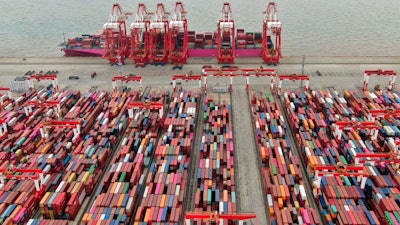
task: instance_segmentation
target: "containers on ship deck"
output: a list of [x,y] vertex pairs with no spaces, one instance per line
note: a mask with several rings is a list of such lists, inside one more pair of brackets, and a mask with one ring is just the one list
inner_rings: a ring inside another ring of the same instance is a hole
[[287,124],[283,116],[283,112],[277,102],[272,101],[266,96],[262,96],[254,93],[251,97],[251,109],[253,116],[255,137],[256,136],[260,160],[262,165],[261,169],[266,190],[267,200],[268,205],[266,206],[270,213],[272,223],[279,224],[300,224],[304,222],[306,224],[321,224],[318,215],[318,211],[309,207],[303,178],[307,178],[302,173],[300,167],[300,159],[294,155],[290,140],[286,133]]

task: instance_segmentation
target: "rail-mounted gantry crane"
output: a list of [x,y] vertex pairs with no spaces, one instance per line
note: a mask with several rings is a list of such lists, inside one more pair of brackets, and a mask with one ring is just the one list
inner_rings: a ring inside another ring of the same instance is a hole
[[168,57],[169,43],[168,39],[169,19],[168,20],[169,13],[167,13],[163,4],[162,3],[158,3],[154,14],[152,18],[152,22],[150,24],[150,32],[149,57],[151,62],[156,65],[163,65],[168,63]]
[[125,64],[125,59],[127,54],[128,48],[128,38],[126,32],[126,22],[127,18],[132,14],[124,12],[121,7],[118,3],[114,3],[112,9],[111,13],[109,17],[108,22],[103,25],[106,40],[105,45],[105,53],[103,54],[103,58],[107,58],[112,65],[120,63]]
[[0,93],[0,106],[2,106],[4,102],[5,98],[6,99],[12,100],[13,99],[11,93],[11,89],[7,87],[0,87],[0,91],[3,91],[7,93],[7,94]]
[[218,22],[218,36],[217,40],[218,44],[218,63],[234,63],[235,55],[235,29],[234,20],[232,14],[231,7],[230,3],[225,2],[223,5],[222,10],[221,18]]
[[310,79],[308,75],[302,74],[291,74],[289,75],[279,75],[278,80],[278,95],[281,95],[282,91],[282,81],[285,80],[290,80],[294,82],[297,80],[305,81],[304,82],[303,90],[307,91],[309,87],[309,81]]
[[129,57],[135,61],[136,67],[141,66],[139,67],[143,67],[149,63],[149,31],[151,15],[148,11],[146,5],[142,3],[139,3],[137,11],[135,21],[131,23],[130,27],[131,31],[131,51]]
[[255,220],[255,224],[258,225],[258,219],[256,214],[254,213],[221,213],[217,211],[212,211],[214,212],[200,212],[202,213],[194,212],[186,212],[185,215],[185,223],[186,225],[190,225],[191,224],[191,220],[197,220],[205,222],[213,222],[216,224],[226,224],[222,222],[225,221],[231,221],[236,220],[238,225],[243,225],[245,220]]
[[277,8],[275,2],[270,2],[267,7],[267,10],[264,12],[265,16],[263,23],[262,44],[263,53],[262,54],[264,62],[268,64],[268,65],[273,64],[275,65],[279,63],[280,58],[282,58],[281,49],[281,22],[277,18]]
[[369,79],[371,75],[384,76],[389,76],[390,78],[389,84],[388,87],[389,90],[393,90],[394,86],[395,86],[395,82],[397,74],[395,71],[391,70],[385,70],[379,69],[377,70],[366,70],[364,73],[363,89],[364,91],[368,89],[368,87]]
[[187,63],[188,51],[188,26],[186,17],[186,13],[183,6],[183,2],[176,2],[174,12],[171,19],[169,23],[169,58],[173,64],[175,68],[181,69],[183,64]]
[[35,198],[39,199],[43,196],[46,191],[44,172],[42,169],[30,168],[19,168],[11,164],[6,168],[0,168],[0,184],[2,187],[5,183],[6,179],[27,180],[29,179],[34,181],[34,183],[36,191]]

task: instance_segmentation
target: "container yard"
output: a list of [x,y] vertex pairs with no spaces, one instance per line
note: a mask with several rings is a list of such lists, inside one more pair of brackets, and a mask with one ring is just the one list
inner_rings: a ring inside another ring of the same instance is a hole
[[[363,83],[352,89],[314,88],[313,80],[331,76],[323,71],[321,75],[291,75],[285,67],[278,71],[268,68],[257,69],[248,67],[201,69],[201,65],[193,66],[195,75],[181,74],[168,77],[172,82],[159,83],[160,76],[117,76],[105,78],[101,71],[98,78],[82,77],[83,83],[65,80],[64,71],[52,70],[37,73],[32,70],[21,72],[21,76],[27,77],[29,90],[21,93],[7,93],[12,89],[2,88],[1,128],[1,174],[0,223],[5,224],[150,224],[208,224],[218,220],[222,224],[235,224],[239,221],[256,224],[396,224],[399,210],[397,197],[399,177],[397,173],[398,115],[399,93],[394,85],[396,72],[392,70],[367,70],[358,72]],[[389,84],[387,90],[376,87],[376,76],[382,86]],[[139,74],[158,72],[138,69]],[[108,80],[109,88],[103,89],[104,80]],[[87,82],[96,85],[89,88]],[[76,85],[78,90],[69,90]]]

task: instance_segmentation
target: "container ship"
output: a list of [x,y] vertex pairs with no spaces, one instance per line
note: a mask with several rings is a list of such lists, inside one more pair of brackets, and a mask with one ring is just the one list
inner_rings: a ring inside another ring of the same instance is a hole
[[203,32],[189,31],[186,13],[181,2],[176,2],[173,13],[166,12],[164,4],[158,3],[155,12],[149,12],[144,4],[139,4],[134,21],[130,25],[130,30],[127,29],[126,20],[132,14],[124,12],[119,4],[114,4],[108,21],[104,24],[103,29],[92,35],[83,35],[79,37],[69,38],[63,49],[65,56],[101,56],[109,60],[110,64],[125,63],[126,58],[132,59],[138,67],[148,64],[162,65],[170,62],[179,68],[186,63],[188,57],[217,57],[219,63],[234,63],[235,57],[262,57],[264,62],[268,64],[278,64],[281,57],[281,24],[277,17],[277,9],[275,3],[271,2],[267,6],[261,32],[247,32],[243,29],[236,29],[230,3],[224,3],[222,8],[221,15],[215,31]]

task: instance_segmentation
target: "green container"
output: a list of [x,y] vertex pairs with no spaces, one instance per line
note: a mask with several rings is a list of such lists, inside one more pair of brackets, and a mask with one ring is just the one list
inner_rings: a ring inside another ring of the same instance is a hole
[[348,163],[344,156],[343,155],[341,156],[340,157],[344,165],[347,166],[348,164]]
[[93,174],[96,168],[96,166],[95,165],[91,165],[91,167],[90,167],[88,172],[91,174]]
[[119,177],[119,182],[124,182],[126,177],[126,172],[122,172],[120,178]]
[[348,177],[343,176],[343,182],[344,182],[346,186],[351,186],[351,184],[348,178]]
[[210,189],[208,189],[207,196],[207,205],[211,205],[212,201],[212,190]]
[[125,182],[124,188],[122,192],[124,193],[122,194],[127,194],[129,190],[129,182]]
[[275,165],[271,164],[270,163],[271,167],[271,170],[273,171],[271,171],[274,176],[278,175],[277,174],[277,169]]
[[270,101],[271,103],[270,94],[269,93],[266,93],[265,96],[269,103]]
[[387,222],[391,225],[395,225],[397,223],[395,223],[390,215],[391,214],[387,211],[385,211],[384,214]]

